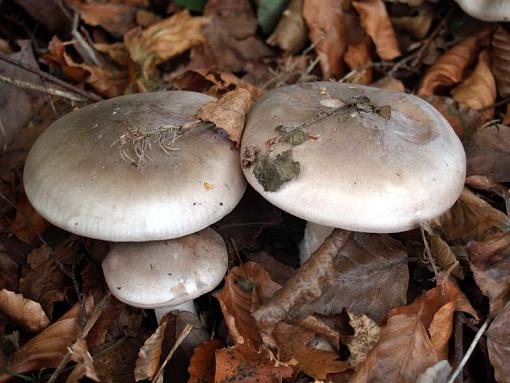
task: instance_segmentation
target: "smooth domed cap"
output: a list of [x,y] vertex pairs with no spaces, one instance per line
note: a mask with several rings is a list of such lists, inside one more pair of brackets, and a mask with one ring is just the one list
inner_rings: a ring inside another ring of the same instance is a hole
[[113,295],[121,301],[129,305],[144,308],[154,308],[178,305],[182,303],[193,299],[214,289],[221,281],[227,271],[228,263],[227,249],[221,236],[212,229],[208,228],[197,233],[175,239],[162,241],[154,241],[143,243],[123,243],[115,244],[103,262],[103,270],[106,281]]
[[24,170],[24,182],[27,195],[34,208],[51,223],[71,232],[88,237],[113,241],[143,241],[175,238],[200,230],[219,220],[233,209],[241,198],[246,186],[239,164],[239,152],[231,148],[232,144],[215,129],[202,126],[181,131],[179,126],[190,121],[201,106],[215,98],[192,92],[168,91],[124,96],[93,104],[63,117],[51,125],[39,138],[30,150]]
[[444,117],[429,104],[416,96],[365,86],[323,82],[294,85],[275,89],[265,94],[254,106],[248,115],[242,140],[241,151],[243,170],[249,183],[270,202],[284,210],[303,219],[328,226],[357,231],[389,233],[407,230],[415,227],[425,220],[437,217],[453,205],[462,190],[465,178],[466,160],[462,144]]
[[491,22],[496,21],[506,21],[510,20],[510,0],[455,0],[462,9],[465,12],[471,16],[478,19]]

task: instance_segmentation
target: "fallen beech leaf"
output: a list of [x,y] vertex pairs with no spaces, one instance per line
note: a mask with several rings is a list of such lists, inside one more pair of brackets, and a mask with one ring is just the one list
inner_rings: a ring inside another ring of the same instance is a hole
[[417,315],[400,314],[390,317],[387,323],[381,330],[379,340],[370,352],[364,362],[351,379],[350,383],[386,382],[415,383],[419,375],[438,361],[438,357],[425,328]]
[[0,38],[0,52],[4,54],[11,54],[12,52],[12,51],[9,45],[8,41],[5,40]]
[[481,126],[471,135],[463,140],[466,152],[467,162],[467,175],[475,175],[486,176],[497,182],[510,182],[510,126],[497,124],[485,127]]
[[508,103],[506,107],[506,110],[505,115],[502,122],[503,125],[510,125],[510,103]]
[[14,292],[3,289],[0,292],[0,310],[9,316],[15,321],[31,332],[38,332],[47,327],[50,323],[40,304],[31,300],[23,298],[22,294],[17,294]]
[[465,181],[467,186],[481,190],[489,191],[494,193],[502,197],[506,200],[508,197],[509,192],[507,188],[503,185],[496,182],[491,177],[481,176],[468,176]]
[[245,344],[239,344],[233,347],[221,349],[216,351],[216,362],[215,383],[275,383],[280,382],[285,378],[290,378],[293,372],[292,368],[276,359],[270,350],[262,346],[258,352],[254,350]]
[[452,95],[455,100],[466,105],[472,109],[477,110],[494,105],[496,98],[496,83],[489,65],[489,56],[487,51],[482,51],[479,56],[477,65],[471,75],[465,79],[462,83],[452,90]]
[[203,44],[205,40],[202,29],[210,19],[207,17],[192,17],[187,9],[180,12],[168,18],[154,24],[144,30],[137,28],[131,30],[124,35],[124,42],[126,47],[130,54],[132,60],[140,66],[143,76],[147,78],[154,72],[156,65],[161,63],[186,51],[195,46]]
[[[18,374],[22,374],[42,368],[56,368],[67,353],[69,348],[83,332],[80,323],[80,306],[78,302],[65,314],[54,323],[49,326],[35,337],[31,339],[15,352],[8,366],[6,366],[7,370]],[[0,373],[0,382],[7,382],[14,377],[6,373]],[[92,308],[93,304],[92,299],[86,299],[86,305],[88,310]]]
[[323,79],[328,80],[333,77],[337,77],[341,75],[343,70],[342,65],[342,59],[347,47],[348,36],[341,5],[337,0],[304,0],[303,7],[303,16],[309,29],[311,39],[320,61],[322,71]]
[[51,254],[51,249],[46,245],[44,244],[30,252],[27,256],[27,262],[30,266],[31,269],[35,269],[41,265],[49,259]]
[[444,271],[452,270],[451,271],[453,274],[460,279],[464,279],[464,274],[462,269],[455,255],[446,242],[442,240],[439,236],[435,235],[431,235],[429,239],[430,239],[430,247],[432,255],[437,265]]
[[160,359],[162,351],[162,346],[168,321],[164,321],[149,338],[145,341],[144,345],[140,348],[136,362],[135,371],[135,381],[138,381],[146,379],[152,379],[158,371],[160,364]]
[[251,314],[260,304],[263,299],[269,299],[280,286],[272,281],[268,272],[254,262],[248,262],[236,267],[232,268],[226,277],[223,289],[213,295],[219,301],[224,318],[230,334],[236,344],[243,344],[248,346],[255,350],[262,344],[262,338],[259,332],[257,324]]
[[452,370],[447,360],[441,360],[432,366],[428,368],[420,375],[416,381],[416,383],[446,383],[450,374]]
[[23,242],[30,243],[40,236],[47,229],[51,226],[32,206],[25,195],[17,202],[17,211],[16,216],[9,230],[16,235],[17,238]]
[[498,232],[507,231],[510,227],[510,219],[502,212],[494,208],[467,188],[465,188],[456,203],[446,212],[441,216],[429,222],[430,230],[434,233],[439,233],[448,241],[461,241],[466,243],[470,240],[481,240],[488,232]]
[[489,327],[486,333],[487,339],[487,346],[490,362],[494,368],[495,380],[499,383],[510,383],[510,365],[508,362],[510,359],[510,302],[509,300],[499,313]]
[[498,25],[492,36],[491,43],[492,48],[491,63],[492,71],[497,82],[499,96],[505,97],[510,95],[510,34],[502,25]]
[[246,259],[256,263],[263,267],[270,275],[271,279],[280,285],[282,285],[295,273],[295,269],[292,268],[280,262],[279,260],[265,252],[259,252],[254,254],[247,254]]
[[[277,344],[279,359],[288,364],[292,364],[295,368],[316,379],[325,380],[328,374],[333,373],[341,372],[351,368],[351,364],[346,361],[341,361],[339,356],[336,352],[315,348],[313,344],[315,338],[315,334],[302,328],[282,322],[275,326],[274,332]],[[297,365],[293,365],[297,362]]]
[[18,290],[20,266],[19,264],[9,257],[9,255],[5,253],[3,248],[0,244],[0,289],[4,289],[17,291]]
[[399,80],[393,77],[385,77],[371,84],[371,86],[392,91],[401,92],[405,92],[405,87],[403,83]]
[[391,21],[394,26],[399,29],[402,29],[409,32],[414,36],[420,39],[425,38],[429,30],[434,18],[434,10],[430,3],[424,3],[417,7],[410,8],[410,14],[398,17],[391,17]]
[[84,3],[73,1],[73,5],[77,8],[81,18],[86,24],[93,26],[100,26],[117,37],[121,37],[127,32],[136,26],[135,19],[137,9],[131,5],[118,2],[102,3]]
[[305,330],[308,330],[325,339],[329,343],[329,347],[336,351],[340,351],[339,350],[340,341],[343,335],[339,333],[341,332],[334,326],[334,318],[332,323],[328,323],[330,318],[327,318],[323,316],[315,316],[311,315],[305,318],[291,322]]
[[274,46],[278,46],[287,53],[292,54],[299,52],[303,49],[307,41],[307,30],[303,15],[303,0],[291,0],[288,6],[284,12],[276,28],[270,37],[268,38],[267,43]]
[[225,130],[229,136],[230,140],[234,142],[238,146],[240,142],[245,123],[246,114],[251,106],[252,100],[250,92],[244,89],[240,88],[229,92],[224,95],[218,100],[209,102],[200,108],[196,116],[200,120],[214,123],[216,127]]
[[382,0],[363,0],[361,1],[353,1],[352,4],[355,9],[359,14],[362,27],[375,44],[378,55],[384,60],[391,60],[401,55],[395,33],[387,12],[386,8]]
[[215,351],[224,347],[223,342],[218,339],[212,339],[205,342],[196,347],[192,356],[188,370],[190,377],[187,383],[214,383],[215,369]]
[[439,310],[437,310],[428,328],[431,341],[435,349],[439,359],[448,359],[448,344],[452,333],[453,327],[454,312],[456,306],[456,302],[451,301],[442,306]]
[[472,242],[468,243],[467,248],[469,255],[470,266],[476,283],[480,289],[489,299],[491,313],[495,315],[501,310],[510,297],[510,232],[485,239],[479,242]]
[[366,85],[370,84],[372,81],[372,68],[359,69],[365,67],[372,62],[371,53],[371,44],[370,39],[366,38],[356,45],[349,45],[345,54],[344,60],[351,70],[360,70],[355,75],[349,78],[349,82]]
[[64,75],[70,79],[79,83],[86,82],[96,91],[100,94],[107,97],[114,97],[122,94],[127,84],[127,73],[110,67],[99,67],[94,65],[82,63],[76,63],[65,51],[65,46],[55,35],[50,42],[48,47],[48,51],[42,58],[49,64],[58,67],[63,71]]
[[71,373],[67,378],[66,383],[76,383],[80,381],[83,377],[86,377],[97,382],[101,381],[100,380],[97,375],[92,357],[89,352],[86,341],[82,338],[80,338],[70,347],[71,353],[71,360],[77,363],[76,365]]
[[463,79],[464,71],[474,60],[482,46],[488,34],[487,29],[475,35],[466,38],[443,54],[426,72],[421,81],[417,91],[418,95],[424,97],[433,95],[441,87],[448,87],[457,84]]
[[364,314],[362,315],[357,315],[352,313],[348,313],[350,319],[349,324],[353,327],[355,334],[347,341],[347,346],[351,354],[348,359],[352,366],[356,369],[360,364],[364,362],[369,352],[378,341],[381,329],[374,321]]
[[122,67],[127,67],[130,59],[129,53],[126,49],[124,43],[119,42],[110,44],[102,43],[95,43],[94,48],[98,51],[105,54],[115,63]]
[[137,358],[137,354],[143,343],[143,337],[148,335],[139,329],[137,338],[129,337],[125,338],[125,340],[119,340],[119,344],[114,347],[107,347],[98,355],[94,359],[94,364],[101,382],[114,383],[134,382],[134,371],[133,367]]
[[15,2],[23,8],[32,18],[45,27],[51,32],[68,31],[71,26],[71,20],[69,20],[69,16],[65,13],[60,5],[51,0],[15,0]]

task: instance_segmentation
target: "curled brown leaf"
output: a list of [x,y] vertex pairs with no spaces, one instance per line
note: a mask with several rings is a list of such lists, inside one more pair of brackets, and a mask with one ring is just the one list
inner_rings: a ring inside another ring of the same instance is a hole
[[50,322],[40,304],[31,300],[23,298],[22,294],[17,294],[14,292],[3,289],[0,292],[0,310],[12,318],[16,322],[20,324],[28,330],[32,332],[39,332],[48,326]]
[[510,33],[501,25],[499,25],[493,34],[491,39],[492,53],[491,58],[492,70],[497,82],[499,96],[505,97],[510,95]]
[[278,46],[286,52],[291,54],[296,53],[303,49],[307,41],[307,30],[303,15],[303,0],[292,0],[284,12],[276,28],[270,37],[268,38],[267,43],[271,45]]
[[146,379],[152,379],[158,371],[160,364],[160,359],[162,351],[162,346],[168,321],[165,321],[160,324],[154,333],[145,341],[143,346],[140,348],[136,362],[134,376],[135,374],[135,381],[138,381]]
[[370,40],[367,37],[357,44],[353,45],[349,45],[345,54],[344,60],[351,70],[355,70],[356,72],[353,76],[349,78],[349,82],[367,85],[372,82],[372,68],[369,67],[372,60],[372,49]]
[[86,24],[94,26],[100,26],[117,37],[121,37],[127,32],[136,26],[135,19],[137,9],[131,5],[117,2],[103,3],[96,2],[90,3],[84,3],[76,1],[72,1],[79,13],[81,18]]
[[66,383],[76,383],[80,381],[83,377],[86,377],[97,382],[101,381],[100,380],[95,369],[92,357],[88,350],[88,347],[86,342],[83,338],[79,338],[70,348],[71,354],[71,360],[75,362],[76,364],[73,370],[66,380]]
[[487,347],[491,364],[494,368],[495,380],[499,383],[510,383],[510,365],[508,362],[510,359],[510,302],[509,300],[499,313],[491,324],[487,331]]
[[215,351],[224,347],[223,342],[218,339],[212,339],[205,342],[196,347],[192,356],[188,370],[190,377],[187,383],[214,383],[215,369]]

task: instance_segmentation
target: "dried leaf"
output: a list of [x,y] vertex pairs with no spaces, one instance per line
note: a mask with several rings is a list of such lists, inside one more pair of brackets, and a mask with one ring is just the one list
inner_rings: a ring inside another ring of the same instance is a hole
[[437,265],[444,271],[450,270],[457,278],[463,279],[464,275],[463,271],[455,255],[446,242],[442,240],[439,236],[435,235],[430,235],[430,247],[432,255]]
[[145,332],[139,329],[139,335],[135,338],[130,337],[119,340],[115,347],[107,347],[103,348],[101,353],[94,358],[94,363],[101,382],[114,383],[119,383],[134,382],[134,371],[133,367],[137,358],[137,354],[143,343],[143,337],[146,336]]
[[215,351],[224,347],[223,342],[218,339],[211,339],[195,348],[188,370],[190,377],[187,383],[214,383],[215,369]]
[[240,88],[227,93],[218,100],[209,102],[200,108],[196,116],[199,120],[213,122],[216,127],[225,130],[229,136],[230,140],[234,142],[238,146],[240,142],[245,122],[246,115],[252,103],[250,91]]
[[149,78],[154,72],[156,65],[161,63],[186,51],[195,46],[203,44],[206,41],[201,29],[209,22],[209,17],[192,17],[186,9],[176,14],[155,24],[144,30],[137,28],[130,31],[124,35],[124,42],[126,47],[130,54],[132,60],[139,65],[145,78]]
[[491,64],[492,71],[497,82],[499,96],[506,97],[510,95],[510,34],[502,25],[498,25],[492,36],[491,45],[492,47]]
[[135,373],[135,381],[138,381],[146,379],[152,379],[158,371],[160,364],[160,359],[162,351],[162,346],[168,321],[163,321],[153,334],[145,341],[144,345],[140,348],[136,362]]
[[126,67],[129,63],[130,58],[129,53],[126,49],[124,43],[119,42],[117,43],[108,44],[104,43],[95,43],[94,48],[98,51],[105,54],[116,64],[122,67]]
[[239,344],[233,347],[222,349],[216,351],[216,364],[215,383],[276,383],[280,382],[285,378],[290,378],[293,372],[292,368],[276,359],[269,349],[262,346],[258,352],[254,350],[245,344]]
[[438,357],[425,328],[417,315],[400,314],[389,318],[388,322],[381,330],[379,340],[350,381],[350,383],[387,382],[415,383],[419,375],[438,361]]
[[[360,70],[355,75],[349,78],[349,82],[366,85],[370,84],[372,81],[372,68],[366,67],[372,62],[371,45],[370,39],[366,38],[356,45],[349,45],[345,54],[344,60],[351,70]],[[366,69],[360,69],[364,67]]]
[[283,13],[281,18],[276,28],[270,37],[268,38],[267,43],[273,46],[277,46],[289,54],[293,54],[299,52],[305,47],[307,40],[307,30],[303,15],[303,0],[291,0],[287,8]]
[[0,292],[0,310],[9,316],[15,321],[31,332],[39,332],[48,326],[50,322],[40,304],[31,300],[23,298],[23,294],[17,294],[14,292],[3,289]]
[[384,60],[391,60],[401,55],[401,54],[393,27],[390,20],[385,6],[382,0],[363,0],[361,1],[353,1],[352,4],[355,9],[358,13],[360,17],[362,27],[375,44],[378,55]]
[[336,0],[304,0],[303,7],[303,16],[309,29],[309,34],[320,61],[323,78],[327,80],[333,77],[337,77],[341,75],[343,70],[342,65],[342,58],[347,48],[347,30],[344,21],[344,15],[342,11],[340,2]]
[[498,124],[485,127],[481,126],[471,135],[463,140],[466,152],[467,162],[467,174],[485,176],[490,178],[496,182],[510,182],[510,127]]
[[355,369],[366,360],[368,354],[377,342],[379,339],[381,329],[376,322],[364,314],[362,315],[357,315],[352,313],[348,313],[350,319],[349,324],[353,327],[355,334],[347,341],[347,346],[350,352],[349,361]]
[[433,345],[440,360],[441,359],[448,359],[448,344],[452,333],[453,327],[454,312],[456,306],[456,302],[451,301],[442,306],[434,315],[430,325],[429,324],[428,331]]
[[19,282],[18,280],[19,276],[19,272],[20,266],[4,252],[2,246],[0,246],[0,289],[15,290],[17,291]]
[[371,86],[387,90],[399,92],[405,92],[405,87],[403,83],[399,80],[393,77],[385,77],[373,83]]
[[449,377],[452,370],[447,360],[441,360],[432,366],[428,368],[420,375],[416,381],[416,383],[447,383]]
[[119,2],[101,3],[89,3],[73,2],[79,13],[82,20],[87,24],[93,26],[100,26],[117,37],[121,37],[128,31],[136,26],[135,19],[137,9],[131,5]]
[[391,17],[391,22],[395,27],[410,32],[414,36],[420,39],[425,38],[428,33],[434,17],[434,10],[430,3],[424,3],[417,7],[410,8],[410,14],[408,15],[397,17]]
[[505,233],[493,237],[489,237],[479,242],[472,242],[468,243],[467,248],[469,255],[470,266],[476,283],[481,290],[489,299],[491,314],[496,315],[510,298],[510,233]]
[[452,95],[455,100],[466,105],[472,109],[477,110],[492,106],[496,99],[496,83],[489,65],[489,56],[487,51],[482,51],[479,56],[478,62],[474,70],[470,76],[465,79],[462,83],[452,90]]
[[439,233],[448,241],[458,241],[466,243],[470,240],[479,240],[483,238],[490,232],[503,232],[508,230],[510,226],[510,219],[502,212],[494,208],[471,191],[465,188],[457,201],[448,211],[438,218],[429,222],[430,228],[433,233]]
[[316,379],[326,379],[327,374],[341,372],[351,368],[350,362],[341,361],[339,355],[333,351],[324,350],[314,347],[315,333],[302,328],[282,322],[279,322],[275,328],[274,332],[277,344],[279,359],[288,364],[292,364],[295,368]]
[[499,383],[510,383],[510,365],[508,362],[510,359],[510,302],[509,300],[499,313],[489,327],[486,333],[487,339],[487,347],[490,361],[494,369],[495,380]]
[[16,0],[15,2],[21,6],[25,11],[39,23],[45,27],[51,32],[66,31],[70,28],[71,24],[69,18],[62,10],[61,6],[53,0]]
[[423,76],[417,91],[418,95],[424,97],[434,95],[439,88],[452,86],[460,82],[463,78],[464,72],[468,66],[472,63],[482,46],[483,42],[487,35],[487,29],[476,35],[468,37],[451,48],[436,61]]
[[87,344],[85,340],[80,338],[70,347],[71,353],[71,360],[77,363],[76,365],[71,373],[67,378],[66,383],[76,383],[80,381],[83,377],[86,377],[97,382],[101,381],[100,380],[95,369],[93,360],[88,350]]
[[17,202],[17,211],[16,216],[9,230],[20,240],[27,243],[31,243],[33,241],[51,226],[32,206],[25,195]]

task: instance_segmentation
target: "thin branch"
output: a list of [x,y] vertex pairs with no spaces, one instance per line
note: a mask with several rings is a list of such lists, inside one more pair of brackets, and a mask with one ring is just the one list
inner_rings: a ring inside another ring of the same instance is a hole
[[480,328],[477,333],[460,364],[453,373],[449,379],[447,383],[454,383],[457,377],[462,371],[482,336],[487,329],[491,319],[492,318],[488,317]]
[[43,93],[65,98],[74,101],[80,102],[87,101],[87,99],[77,94],[72,93],[52,88],[46,87],[36,84],[24,81],[12,79],[2,75],[0,75],[0,82],[2,82],[19,87],[20,88],[27,89]]
[[44,79],[72,92],[80,95],[89,100],[94,101],[99,101],[103,99],[94,93],[88,92],[64,81],[58,78],[40,70],[29,66],[4,54],[0,53],[0,60],[7,62],[24,70],[31,73],[35,74]]
[[94,50],[88,43],[78,30],[79,24],[79,14],[75,9],[75,13],[73,21],[72,30],[72,36],[77,40],[78,44],[76,47],[78,50],[78,46],[82,48],[83,52],[82,56],[87,56],[83,58],[87,61],[91,62],[95,65],[100,67],[101,64]]

